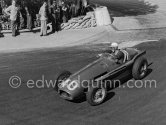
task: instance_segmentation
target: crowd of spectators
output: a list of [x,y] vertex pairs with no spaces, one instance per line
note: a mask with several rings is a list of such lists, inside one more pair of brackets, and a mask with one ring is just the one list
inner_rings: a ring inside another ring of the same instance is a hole
[[51,22],[52,26],[52,31],[53,33],[62,29],[60,27],[62,23],[65,23],[72,18],[77,17],[83,15],[85,15],[87,10],[86,11],[87,4],[88,6],[87,0],[68,1],[66,0],[58,2],[55,0],[52,1],[51,5],[48,6],[48,2],[45,0],[43,2],[39,7],[39,3],[33,3],[24,2],[21,4],[17,1],[19,0],[12,0],[12,5],[10,6],[6,6],[2,9],[1,7],[0,9],[0,13],[4,14],[2,15],[10,16],[11,26],[12,32],[12,36],[17,36],[19,33],[19,29],[27,29],[31,30],[35,27],[41,26],[41,36],[46,36],[47,34],[47,23],[50,22]]

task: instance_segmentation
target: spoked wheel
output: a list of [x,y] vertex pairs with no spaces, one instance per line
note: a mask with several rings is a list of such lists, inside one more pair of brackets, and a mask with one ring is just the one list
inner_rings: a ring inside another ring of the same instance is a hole
[[97,88],[93,88],[91,87],[87,93],[86,98],[87,96],[87,100],[90,105],[95,106],[99,105],[103,103],[107,95],[107,90],[103,87]]
[[144,62],[140,69],[140,76],[143,77],[146,75],[147,71],[147,69],[148,67],[146,62]]
[[61,72],[57,79],[55,87],[55,89],[58,93],[59,89],[59,88],[64,81],[68,79],[71,75],[71,72],[67,71],[63,71],[62,74]]
[[102,101],[105,97],[106,93],[104,89],[98,89],[95,94],[94,97],[94,102],[98,103]]

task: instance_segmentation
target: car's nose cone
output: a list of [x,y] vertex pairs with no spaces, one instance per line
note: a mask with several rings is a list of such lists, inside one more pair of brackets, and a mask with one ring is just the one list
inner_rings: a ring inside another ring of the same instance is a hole
[[67,85],[65,86],[61,88],[60,87],[59,93],[61,97],[67,100],[73,100],[80,97],[84,92],[84,89],[81,87],[80,86],[74,89],[69,89],[69,88]]

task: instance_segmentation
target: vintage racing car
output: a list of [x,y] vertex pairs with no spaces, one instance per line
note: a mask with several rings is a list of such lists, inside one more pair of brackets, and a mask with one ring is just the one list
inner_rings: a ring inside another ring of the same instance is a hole
[[72,74],[68,71],[61,72],[59,76],[58,76],[55,89],[63,99],[69,100],[71,101],[79,98],[83,96],[81,95],[86,95],[86,99],[90,105],[95,106],[100,104],[103,103],[107,95],[108,87],[110,86],[104,85],[103,87],[102,83],[106,83],[107,84],[108,83],[103,81],[109,80],[113,81],[114,80],[118,80],[124,77],[126,77],[130,75],[136,80],[140,80],[146,77],[148,68],[148,62],[144,55],[146,54],[146,51],[141,51],[135,48],[124,48],[126,49],[122,49],[127,53],[124,57],[124,61],[120,63],[120,62],[115,61],[114,55],[110,53],[104,53],[99,55],[97,60],[96,60],[83,68],[77,72],[73,74]]

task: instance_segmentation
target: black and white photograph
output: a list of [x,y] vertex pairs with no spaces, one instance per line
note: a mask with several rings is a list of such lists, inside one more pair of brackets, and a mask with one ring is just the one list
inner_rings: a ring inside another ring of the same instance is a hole
[[0,0],[0,125],[166,125],[166,34],[166,0]]

